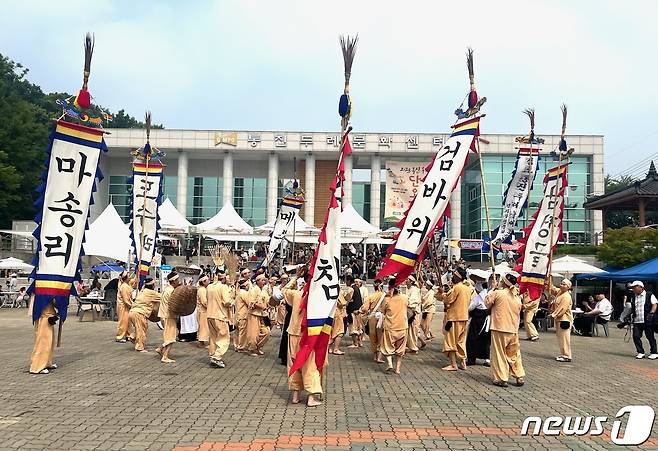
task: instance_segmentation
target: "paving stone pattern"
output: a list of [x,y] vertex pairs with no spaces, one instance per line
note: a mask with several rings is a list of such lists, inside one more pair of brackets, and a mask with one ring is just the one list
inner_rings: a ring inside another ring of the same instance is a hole
[[[490,369],[479,365],[453,374],[440,371],[447,362],[441,351],[441,334],[417,355],[405,357],[401,376],[383,374],[383,367],[372,362],[367,346],[332,358],[326,375],[328,388],[325,405],[313,409],[290,404],[285,371],[276,357],[280,333],[275,330],[261,358],[230,352],[226,357],[227,369],[210,368],[205,352],[187,343],[175,343],[172,355],[176,363],[163,366],[154,353],[144,354],[133,352],[131,345],[114,343],[116,323],[108,321],[79,322],[72,311],[64,327],[62,347],[55,350],[55,360],[61,367],[48,375],[29,375],[28,369],[34,334],[25,309],[5,310],[0,310],[0,449],[93,450],[128,450],[175,449],[179,450],[372,449],[492,449],[508,450],[549,449],[615,449],[609,437],[610,423],[601,437],[521,437],[519,431],[526,416],[613,416],[623,405],[646,404],[658,408],[658,361],[635,361],[633,344],[625,341],[623,332],[611,326],[611,337],[572,337],[574,360],[570,365],[554,362],[557,348],[554,332],[542,333],[538,343],[522,342],[523,359],[527,374],[525,387],[498,388],[491,384]],[[162,332],[151,324],[147,347],[152,350],[162,340]],[[642,449],[658,449],[656,431]],[[435,319],[435,329],[441,324],[440,316]]]

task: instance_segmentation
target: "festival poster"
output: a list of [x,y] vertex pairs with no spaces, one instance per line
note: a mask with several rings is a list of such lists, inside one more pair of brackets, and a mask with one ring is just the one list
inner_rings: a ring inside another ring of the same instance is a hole
[[416,194],[419,187],[421,186],[426,173],[427,162],[409,162],[387,161],[386,166],[385,221],[391,221],[396,223],[402,219],[409,205]]

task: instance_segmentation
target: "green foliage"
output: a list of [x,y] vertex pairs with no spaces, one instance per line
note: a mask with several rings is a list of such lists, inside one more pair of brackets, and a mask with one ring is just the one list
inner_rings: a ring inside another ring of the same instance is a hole
[[[27,80],[28,69],[0,54],[0,228],[9,228],[13,219],[32,219],[35,215],[33,204],[37,197],[35,190],[38,184],[40,175],[44,168],[45,152],[51,120],[61,116],[61,107],[56,104],[56,100],[71,97],[68,93],[55,93],[45,94],[40,87]],[[144,124],[121,110],[115,116],[118,120],[108,125],[112,127],[143,128]],[[100,112],[99,107],[94,107],[92,114]],[[153,128],[163,128],[162,125],[154,125]]]
[[614,191],[620,190],[628,187],[632,185],[635,181],[633,177],[628,175],[615,178],[607,174],[604,179],[604,191],[606,195]]
[[613,267],[626,268],[658,256],[658,230],[649,228],[644,229],[632,227],[626,227],[619,229],[609,229],[605,231],[603,244],[598,247],[597,255],[600,260]]

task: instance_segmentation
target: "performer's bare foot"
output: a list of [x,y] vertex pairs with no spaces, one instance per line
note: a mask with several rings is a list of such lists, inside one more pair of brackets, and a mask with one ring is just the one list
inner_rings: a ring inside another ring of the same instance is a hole
[[392,366],[388,366],[385,370],[385,373],[390,373],[394,371],[394,368]]
[[351,344],[346,347],[351,348],[356,348],[359,346],[355,344]]
[[49,370],[57,369],[58,368],[57,364],[53,363],[46,368]]
[[346,354],[342,351],[338,350],[334,350],[333,353],[335,355],[343,355]]
[[258,355],[264,355],[264,352],[261,350],[259,350],[257,351]]
[[252,356],[256,356],[256,357],[260,355],[256,352],[250,352],[249,355]]
[[461,362],[460,367],[461,370],[465,370],[467,369],[467,365],[465,360]]
[[399,375],[400,373],[400,369],[395,369],[395,371],[394,371],[396,375]]
[[163,357],[161,360],[162,363],[174,363],[175,361],[175,360],[168,358]]
[[334,353],[333,349],[329,349],[328,352],[329,354],[333,354]]
[[143,353],[148,353],[150,352],[144,349],[143,350],[139,350],[138,352]]
[[309,395],[307,401],[307,406],[309,407],[313,407],[318,406],[322,404],[322,401],[321,401],[314,396],[316,395]]
[[161,347],[157,347],[155,350],[156,353],[162,356],[163,355],[163,351]]
[[298,390],[294,390],[292,393],[292,404],[299,404],[300,401],[299,396],[299,392]]
[[448,365],[444,367],[441,369],[444,371],[456,371],[459,369],[455,366],[451,365]]

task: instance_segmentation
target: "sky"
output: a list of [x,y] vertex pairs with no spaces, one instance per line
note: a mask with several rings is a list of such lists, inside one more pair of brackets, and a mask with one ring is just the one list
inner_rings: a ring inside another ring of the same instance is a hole
[[533,106],[537,114],[536,134],[559,134],[561,120],[559,107],[564,101],[569,107],[568,133],[604,135],[606,174],[646,173],[650,156],[658,160],[658,124],[652,114],[657,101],[656,78],[658,71],[658,1],[634,1],[632,7],[617,1],[471,1],[467,2],[336,0],[329,2],[280,0],[272,1],[179,1],[69,0],[63,3],[48,1],[4,2],[0,19],[0,52],[30,69],[29,79],[47,91],[78,91],[82,77],[84,32],[95,32],[96,42],[89,88],[96,102],[115,111],[122,108],[139,119],[148,108],[156,121],[168,128],[325,131],[338,129],[337,103],[343,87],[343,70],[338,35],[359,33],[359,42],[351,79],[354,130],[369,132],[445,132],[454,121],[453,110],[460,105],[469,87],[464,54],[470,45],[475,51],[475,71],[478,93],[488,98],[482,133],[526,133],[529,125],[521,110]]

